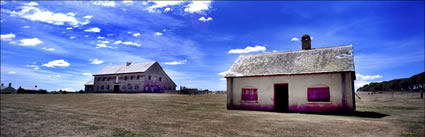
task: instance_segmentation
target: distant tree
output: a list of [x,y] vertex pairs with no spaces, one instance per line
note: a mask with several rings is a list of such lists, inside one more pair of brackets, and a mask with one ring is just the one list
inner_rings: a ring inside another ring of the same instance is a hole
[[367,84],[357,89],[359,90],[356,91],[372,91],[376,92],[377,91],[416,91],[425,90],[425,72],[424,72],[417,74],[409,78],[396,79],[389,81],[377,82],[373,82],[369,84]]

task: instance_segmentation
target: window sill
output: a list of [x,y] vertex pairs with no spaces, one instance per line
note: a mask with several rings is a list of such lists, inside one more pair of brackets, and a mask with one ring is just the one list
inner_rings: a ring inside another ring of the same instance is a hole
[[258,103],[258,101],[240,101],[240,103]]
[[331,104],[331,102],[307,102],[307,104]]

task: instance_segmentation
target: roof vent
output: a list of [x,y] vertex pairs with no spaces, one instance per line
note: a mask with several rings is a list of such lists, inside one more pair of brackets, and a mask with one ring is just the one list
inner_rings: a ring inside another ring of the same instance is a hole
[[129,61],[127,63],[126,61],[126,66],[129,66],[133,63]]
[[304,34],[301,39],[302,43],[302,48],[303,50],[307,50],[311,49],[311,38],[308,34]]

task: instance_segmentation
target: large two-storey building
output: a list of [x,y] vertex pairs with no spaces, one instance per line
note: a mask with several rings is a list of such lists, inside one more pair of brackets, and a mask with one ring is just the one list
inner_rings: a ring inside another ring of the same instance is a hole
[[85,92],[104,93],[112,92],[119,93],[145,93],[143,92],[152,93],[161,93],[167,91],[172,91],[176,89],[176,85],[171,78],[167,75],[158,62],[150,62],[137,64],[133,64],[130,62],[128,62],[124,65],[107,66],[103,68],[94,74],[93,73],[94,78],[85,84]]

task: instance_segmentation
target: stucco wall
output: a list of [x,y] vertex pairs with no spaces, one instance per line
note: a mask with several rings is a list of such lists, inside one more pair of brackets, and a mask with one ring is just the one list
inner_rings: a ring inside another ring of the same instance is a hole
[[[120,92],[143,92],[143,88],[145,81],[144,77],[144,73],[134,73],[132,74],[127,74],[109,75],[95,76],[93,89],[95,93],[96,92],[114,92],[114,85],[119,85],[120,87]],[[118,77],[118,83],[116,83],[116,77]],[[129,83],[131,85],[131,89],[128,88]],[[105,76],[107,80],[103,81],[103,79]],[[110,77],[112,78],[108,81],[107,78]],[[109,85],[109,90],[105,87]],[[135,88],[136,84],[139,88],[137,89]],[[138,80],[137,77],[139,74],[140,78]],[[101,86],[104,86],[104,88],[102,91]],[[125,78],[127,75],[127,80],[125,80]],[[131,79],[131,76],[133,76],[133,79]],[[100,81],[97,79],[100,78]]]
[[[148,92],[163,92],[169,90],[175,90],[176,86],[173,82],[167,75],[163,70],[161,66],[157,63],[155,63],[145,72],[145,76],[144,78],[146,82],[145,81],[144,89]],[[149,76],[151,76],[151,78],[149,81]],[[161,77],[161,81],[160,79]]]
[[[353,106],[352,95],[352,76],[350,71],[346,73],[336,73],[316,74],[302,75],[280,76],[247,77],[231,78],[227,78],[228,104],[228,108],[243,109],[268,110],[274,110],[274,84],[283,83],[288,83],[288,99],[289,103],[288,107],[290,111],[301,112],[314,112],[339,111],[352,110]],[[310,87],[323,87],[325,86],[329,87],[330,95],[330,102],[308,102],[307,93],[307,89]],[[242,88],[257,88],[258,102],[254,103],[250,102],[249,103],[241,102],[241,94]],[[345,75],[345,107],[343,103],[342,75]],[[231,79],[233,79],[233,89],[231,89]]]

